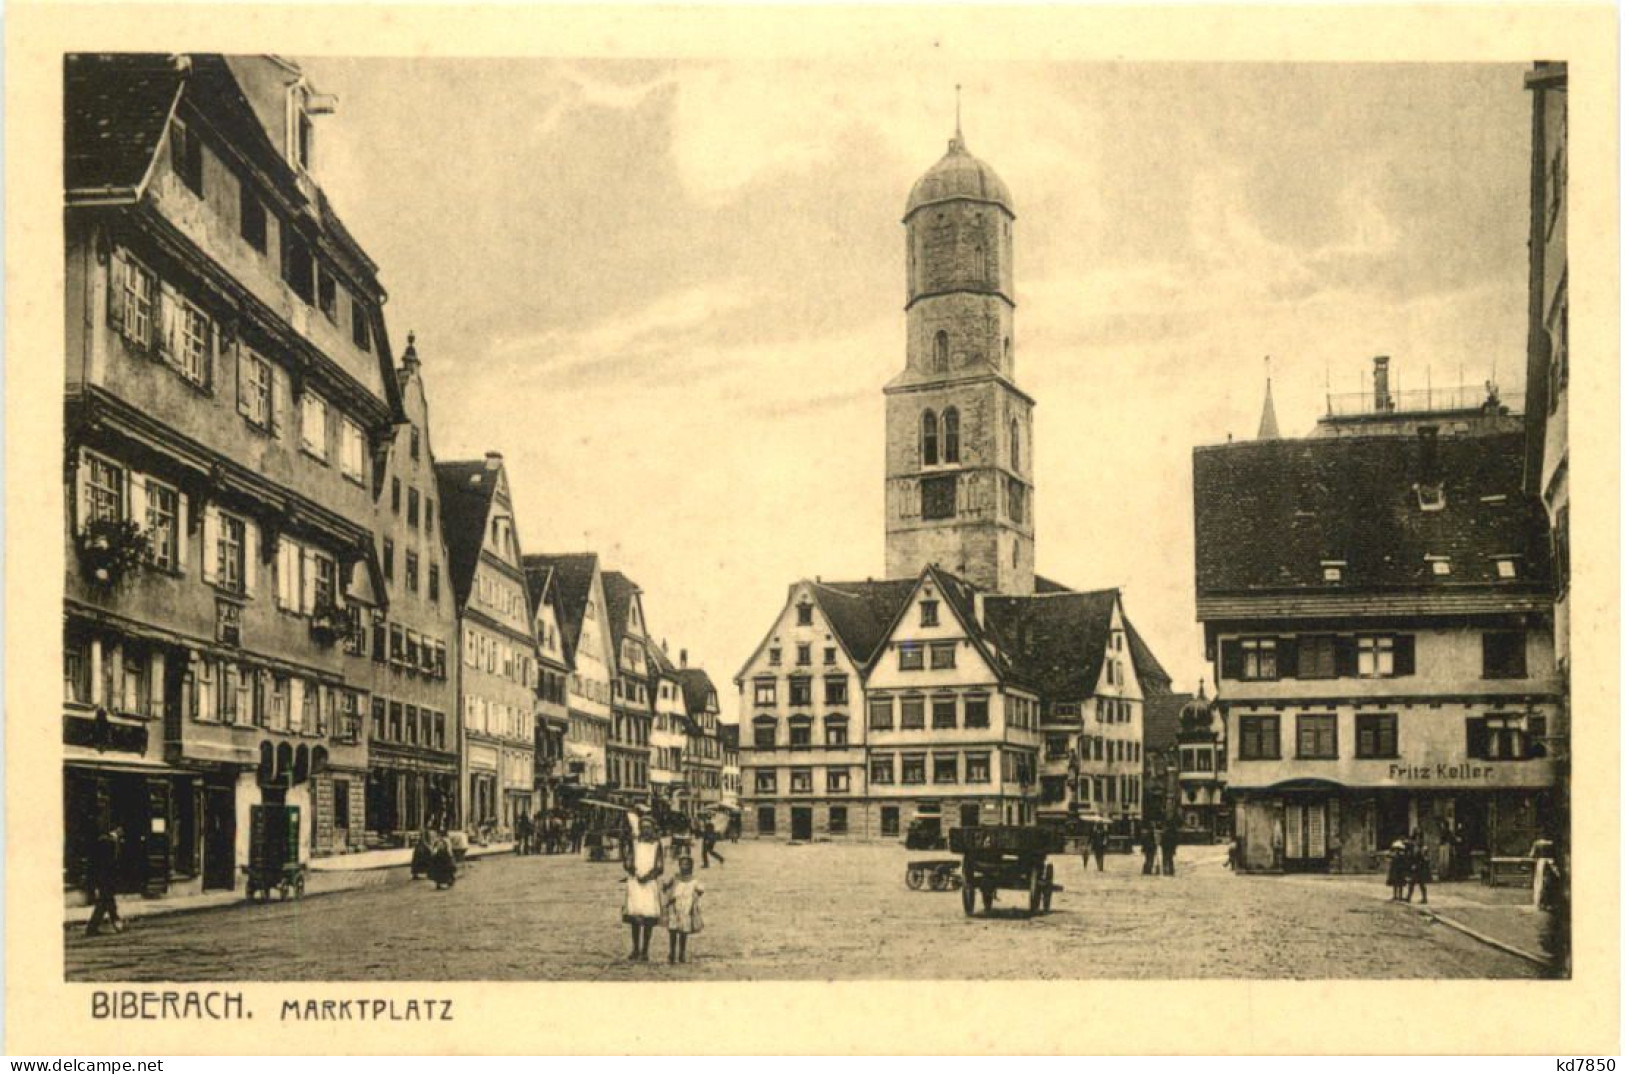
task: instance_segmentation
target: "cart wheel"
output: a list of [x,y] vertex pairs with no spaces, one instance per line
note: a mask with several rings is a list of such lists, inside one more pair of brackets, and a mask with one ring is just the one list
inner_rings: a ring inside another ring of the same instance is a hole
[[1034,865],[1031,869],[1029,881],[1029,917],[1038,914],[1042,904],[1043,890],[1043,874],[1044,870],[1043,866]]
[[1050,913],[1054,888],[1053,879],[1054,868],[1052,864],[1046,864],[1044,871],[1044,882],[1042,904],[1043,913]]
[[908,887],[913,890],[920,890],[924,885],[925,879],[923,870],[911,866],[907,871],[906,879]]
[[944,870],[939,868],[931,872],[929,878],[929,886],[932,891],[941,891],[948,890],[949,886],[948,878],[949,874]]

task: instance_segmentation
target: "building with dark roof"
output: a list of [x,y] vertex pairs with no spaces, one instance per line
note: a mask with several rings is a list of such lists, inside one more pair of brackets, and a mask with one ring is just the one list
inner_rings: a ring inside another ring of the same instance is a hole
[[573,666],[564,638],[564,615],[558,573],[553,567],[527,555],[521,561],[525,575],[537,655],[534,769],[539,810],[551,810],[561,806],[561,790],[566,773],[565,743],[569,730],[568,679]]
[[567,727],[563,743],[563,766],[560,786],[573,795],[594,790],[607,793],[609,777],[607,752],[612,718],[612,699],[616,660],[610,634],[603,583],[597,553],[582,553],[525,555],[523,563],[533,586],[542,575],[549,576],[558,596],[557,613],[562,653],[570,668],[566,680],[565,706]]
[[459,701],[463,717],[462,766],[464,821],[470,828],[510,833],[518,816],[533,813],[537,804],[535,785],[536,686],[539,668],[528,579],[524,571],[513,502],[501,454],[489,451],[482,460],[436,462],[435,467],[450,574],[449,584],[458,612]]
[[1468,853],[1522,853],[1540,832],[1553,775],[1546,730],[1561,693],[1553,655],[1551,565],[1541,505],[1524,490],[1522,432],[1412,421],[1378,434],[1267,441],[1198,448],[1194,454],[1196,598],[1215,677],[1243,867],[1266,870],[1373,870],[1391,841],[1419,829],[1433,847],[1451,843],[1457,868]]
[[119,887],[152,895],[235,888],[247,857],[250,808],[297,811],[299,856],[358,849],[365,843],[366,720],[372,683],[365,608],[386,606],[389,594],[373,538],[374,460],[404,417],[376,268],[340,223],[315,183],[310,130],[330,105],[293,65],[266,57],[76,53],[63,59],[66,302],[65,447],[65,884],[74,890],[101,828],[117,819],[132,850],[120,864]]
[[651,690],[651,645],[644,620],[641,588],[623,573],[611,570],[602,573],[609,639],[615,663],[611,695],[611,727],[606,751],[610,786],[635,794],[646,794],[650,788],[651,739],[655,713],[654,697]]

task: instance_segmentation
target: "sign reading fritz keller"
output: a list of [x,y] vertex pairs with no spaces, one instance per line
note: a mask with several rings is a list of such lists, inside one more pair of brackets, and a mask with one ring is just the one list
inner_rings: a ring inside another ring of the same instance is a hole
[[1466,763],[1451,763],[1442,762],[1431,765],[1417,765],[1389,764],[1388,775],[1389,779],[1416,782],[1470,780],[1491,780],[1495,771],[1495,766]]

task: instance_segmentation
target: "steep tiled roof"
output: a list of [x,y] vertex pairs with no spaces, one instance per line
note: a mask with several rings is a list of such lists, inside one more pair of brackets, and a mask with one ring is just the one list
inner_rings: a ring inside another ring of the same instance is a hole
[[646,647],[650,658],[650,667],[652,672],[664,678],[676,681],[678,669],[660,645],[651,644]]
[[725,748],[737,749],[739,745],[739,725],[735,723],[718,723],[719,737]]
[[816,582],[811,584],[819,606],[830,625],[854,660],[862,665],[868,662],[916,585],[916,578],[892,580],[851,582]]
[[1100,673],[1113,611],[1120,593],[1115,589],[1088,592],[1066,592],[1033,597],[988,596],[983,602],[988,629],[994,633],[1015,677],[1037,688],[1048,700],[1078,699],[1092,692]]
[[585,609],[590,597],[592,577],[596,569],[597,553],[575,553],[571,554],[532,554],[522,557],[528,578],[533,571],[549,571],[557,588],[559,603],[560,629],[568,650],[572,655],[578,643]]
[[1175,747],[1177,741],[1178,719],[1182,708],[1192,700],[1193,695],[1186,693],[1147,694],[1144,704],[1143,748],[1148,753],[1154,750],[1165,752]]
[[611,638],[616,652],[620,653],[620,645],[627,628],[627,617],[634,594],[638,592],[638,586],[620,571],[603,571],[602,578]]
[[1165,693],[1171,686],[1172,678],[1158,660],[1147,643],[1132,622],[1125,615],[1124,620],[1131,657],[1143,693],[1148,695],[1154,692]]
[[448,569],[459,609],[466,606],[476,572],[497,480],[497,470],[487,470],[486,460],[435,462],[435,471],[441,504],[441,522],[448,553]]
[[1040,575],[1034,575],[1035,590],[1036,594],[1043,594],[1074,591],[1070,587],[1058,582]]
[[134,189],[145,177],[187,75],[182,66],[165,54],[83,54],[64,57],[64,176],[66,189]]
[[701,668],[683,668],[678,670],[677,676],[684,692],[687,709],[690,713],[698,713],[704,710],[710,697],[715,693],[715,686],[707,673]]
[[[1422,437],[1388,436],[1304,439],[1240,443],[1197,449],[1194,453],[1196,576],[1198,596],[1288,591],[1501,589],[1524,590],[1546,586],[1550,573],[1545,523],[1540,504],[1522,493],[1522,436],[1516,432],[1439,438],[1429,447]],[[1443,509],[1426,511],[1419,505],[1419,487],[1442,486]],[[1521,555],[1516,579],[1499,578],[1494,557]],[[1322,561],[1343,561],[1341,582],[1324,581]],[[1450,573],[1435,575],[1427,556],[1449,556]]]

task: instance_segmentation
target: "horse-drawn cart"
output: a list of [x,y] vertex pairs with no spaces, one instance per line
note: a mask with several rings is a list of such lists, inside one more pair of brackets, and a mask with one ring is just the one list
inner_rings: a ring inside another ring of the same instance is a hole
[[964,911],[968,916],[974,912],[977,892],[981,893],[984,912],[991,910],[996,890],[1013,890],[1026,893],[1026,914],[1030,916],[1049,911],[1053,893],[1063,889],[1054,883],[1054,866],[1047,862],[1048,855],[1064,852],[1064,833],[1052,828],[1016,826],[957,827],[950,832],[950,850],[961,855],[963,880],[962,897]]

